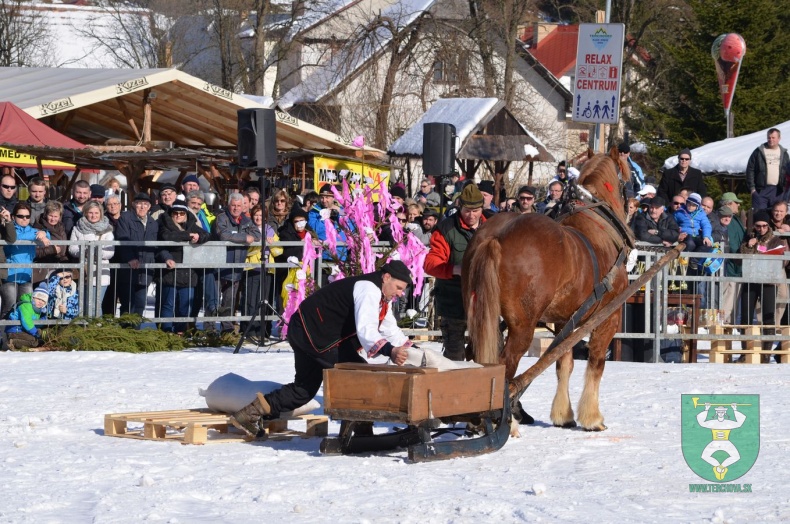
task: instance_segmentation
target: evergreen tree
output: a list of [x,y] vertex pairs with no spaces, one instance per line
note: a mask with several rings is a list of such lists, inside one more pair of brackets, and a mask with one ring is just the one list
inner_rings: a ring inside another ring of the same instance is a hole
[[648,35],[643,41],[653,60],[639,72],[650,81],[644,97],[634,103],[634,110],[625,123],[643,139],[651,142],[650,153],[658,160],[676,153],[682,147],[694,147],[726,138],[726,124],[711,49],[713,41],[721,34],[732,32],[740,33],[746,41],[747,50],[741,69],[731,109],[734,114],[734,135],[738,136],[776,125],[790,117],[790,99],[786,94],[790,85],[790,35],[785,29],[790,16],[784,6],[771,0],[753,0],[738,3],[720,1],[690,0],[686,9],[679,7],[673,11],[675,23]]

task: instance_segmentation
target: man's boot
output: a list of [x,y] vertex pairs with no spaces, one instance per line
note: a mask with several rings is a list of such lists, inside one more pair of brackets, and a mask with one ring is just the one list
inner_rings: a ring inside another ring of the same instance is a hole
[[261,430],[260,425],[261,418],[271,413],[271,408],[262,393],[258,392],[255,400],[240,410],[235,413],[229,418],[229,422],[249,436],[254,438],[257,437]]

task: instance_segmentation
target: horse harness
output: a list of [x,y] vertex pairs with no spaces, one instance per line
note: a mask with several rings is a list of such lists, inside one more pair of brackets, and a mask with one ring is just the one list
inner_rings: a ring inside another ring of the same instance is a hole
[[594,305],[598,305],[606,293],[612,291],[618,268],[626,260],[626,252],[636,247],[627,225],[614,213],[609,204],[596,198],[585,189],[578,186],[575,180],[571,180],[564,189],[561,205],[555,206],[555,220],[560,223],[571,216],[584,211],[591,211],[601,218],[615,230],[620,236],[610,235],[618,248],[618,257],[604,277],[600,279],[600,265],[596,254],[588,238],[582,232],[570,227],[566,228],[580,240],[586,248],[591,258],[596,283],[592,292],[571,317],[560,332],[556,334],[547,351],[558,345],[574,331],[581,320]]

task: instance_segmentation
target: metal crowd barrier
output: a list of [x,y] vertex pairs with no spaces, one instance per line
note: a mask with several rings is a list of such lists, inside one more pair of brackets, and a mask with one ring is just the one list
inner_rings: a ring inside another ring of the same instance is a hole
[[[80,317],[96,318],[102,316],[102,305],[99,301],[100,285],[86,285],[87,282],[100,282],[102,269],[109,269],[112,280],[117,276],[117,271],[129,269],[128,263],[102,262],[102,249],[106,246],[125,246],[148,247],[158,251],[174,247],[182,247],[185,261],[177,265],[175,269],[196,270],[199,276],[193,287],[198,289],[208,271],[235,270],[240,272],[261,268],[260,264],[236,263],[225,263],[226,248],[260,247],[262,243],[255,243],[250,246],[243,246],[229,242],[210,241],[197,246],[179,242],[90,241],[81,243],[70,241],[49,241],[53,246],[79,246],[79,256],[62,263],[50,263],[14,264],[0,261],[0,276],[4,283],[8,268],[22,268],[49,273],[61,268],[69,269],[78,275]],[[156,287],[157,283],[149,290],[147,307],[144,316],[145,322],[156,323],[246,322],[251,320],[252,314],[242,314],[243,307],[237,295],[234,301],[236,313],[206,317],[206,303],[202,304],[198,316],[162,317],[157,314],[162,305],[155,301],[160,298]],[[284,305],[279,297],[282,290],[282,281],[271,287],[266,300],[278,313],[264,305],[264,322],[278,321]],[[331,262],[323,259],[321,248],[310,269],[311,276],[319,287],[325,283],[330,271]],[[162,272],[168,268],[163,261],[140,266],[154,272],[154,281],[159,283]],[[290,269],[294,267],[287,262],[271,263],[266,262],[266,270]],[[267,247],[303,247],[303,242],[279,242],[267,243]],[[69,321],[52,319],[48,320],[41,319],[35,323],[42,325],[62,324]],[[373,247],[375,252],[387,252],[390,248],[389,244],[379,244]],[[111,299],[114,313],[118,312],[117,287]],[[14,246],[37,245],[29,241],[16,241]],[[0,319],[0,327],[20,322]],[[218,301],[221,293],[220,278],[215,281],[218,288],[216,293]],[[406,329],[411,333],[426,333],[426,330]],[[0,247],[11,245],[4,241],[0,241]],[[240,296],[247,292],[240,285]],[[32,283],[34,288],[40,279]],[[113,292],[112,284],[107,292]]]
[[[761,292],[772,293],[775,304],[775,321],[770,325],[790,325],[790,309],[788,305],[788,279],[784,267],[790,260],[790,253],[779,255],[746,255],[738,253],[718,253],[684,252],[678,261],[665,267],[638,293],[629,299],[624,308],[622,330],[614,337],[622,344],[626,341],[641,341],[644,362],[660,362],[661,351],[676,342],[691,348],[687,354],[696,361],[697,341],[711,341],[710,329],[714,326],[762,325],[762,297],[758,302],[753,318],[746,318],[746,312],[741,309],[741,295],[759,287]],[[629,274],[629,280],[635,280],[642,271],[652,266],[665,250],[657,246],[641,243],[637,246],[640,254],[636,268]],[[716,340],[733,341],[790,342],[790,336],[762,333],[758,335],[732,334],[716,334]],[[723,259],[725,263],[711,274],[692,274],[689,268],[695,266],[700,270],[708,259]],[[726,261],[733,261],[741,265],[743,272],[741,277],[726,276]]]
[[[743,318],[738,293],[750,290],[751,286],[774,285],[769,291],[775,293],[777,315],[774,324],[790,324],[789,283],[783,267],[790,259],[790,255],[743,255],[736,253],[713,254],[684,252],[679,261],[663,268],[641,291],[629,299],[623,310],[623,325],[615,338],[620,346],[641,345],[639,351],[632,350],[632,359],[659,362],[662,346],[673,343],[694,344],[698,341],[710,340],[710,336],[699,329],[718,324],[744,325],[759,322],[761,311],[752,319]],[[225,249],[239,244],[212,241],[196,247],[178,242],[114,242],[92,241],[79,244],[69,241],[52,241],[52,245],[79,246],[79,256],[63,264],[55,263],[12,264],[0,261],[0,276],[4,282],[8,268],[25,268],[50,272],[58,268],[67,268],[80,271],[80,293],[79,304],[81,316],[98,317],[102,316],[102,305],[98,303],[99,287],[84,285],[94,279],[99,279],[102,268],[110,269],[111,274],[120,269],[128,269],[128,264],[113,262],[100,264],[102,246],[143,246],[158,249],[181,247],[185,250],[194,250],[186,262],[179,264],[176,269],[194,269],[203,275],[207,271],[254,269],[261,265],[243,263],[231,264],[224,262]],[[230,315],[205,317],[204,309],[196,316],[164,318],[157,316],[158,306],[150,300],[158,294],[153,289],[144,315],[146,322],[155,323],[248,322],[252,315],[241,315],[242,306],[236,298],[236,312]],[[695,260],[699,268],[709,257],[735,261],[748,268],[745,275],[737,278],[725,276],[725,263],[711,275],[691,275],[688,268]],[[640,244],[637,267],[628,276],[634,281],[642,271],[652,266],[665,250],[659,246]],[[420,320],[432,316],[432,300],[429,284],[414,306]],[[429,318],[427,327],[413,322],[403,330],[410,335],[440,336],[440,331],[430,328],[435,319]],[[329,267],[319,254],[311,269],[312,275],[318,286],[323,286]],[[759,341],[790,342],[790,336],[760,333]],[[282,282],[271,288],[267,300],[272,306],[277,307]],[[724,334],[717,339],[737,341],[754,340],[756,335]],[[268,247],[302,247],[302,242],[275,242]],[[166,266],[163,262],[145,265],[159,276]],[[267,269],[290,269],[288,262],[266,264]],[[266,308],[264,319],[269,322],[278,320],[279,316]],[[736,290],[732,306],[726,303],[726,289]],[[61,324],[63,320],[40,320],[37,325]],[[389,244],[380,244],[374,248],[380,252],[389,251]],[[0,319],[0,327],[18,322]],[[27,241],[18,241],[13,245],[34,245]],[[0,247],[9,245],[0,240]],[[682,329],[672,329],[682,323]]]

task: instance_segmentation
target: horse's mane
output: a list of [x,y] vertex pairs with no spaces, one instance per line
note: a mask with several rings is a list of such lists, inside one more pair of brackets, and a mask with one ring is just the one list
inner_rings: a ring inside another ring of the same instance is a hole
[[582,185],[596,197],[609,203],[614,210],[624,211],[625,203],[620,189],[621,181],[630,181],[630,169],[624,162],[620,160],[617,148],[612,148],[609,154],[597,154],[584,163],[582,171],[579,177],[579,183]]

